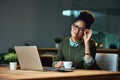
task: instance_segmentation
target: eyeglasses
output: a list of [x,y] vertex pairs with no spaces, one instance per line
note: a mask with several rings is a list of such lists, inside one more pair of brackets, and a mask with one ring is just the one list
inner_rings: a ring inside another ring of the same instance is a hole
[[79,33],[82,33],[84,30],[84,28],[79,28],[79,26],[75,24],[71,24],[73,25],[73,29],[76,30],[78,30]]

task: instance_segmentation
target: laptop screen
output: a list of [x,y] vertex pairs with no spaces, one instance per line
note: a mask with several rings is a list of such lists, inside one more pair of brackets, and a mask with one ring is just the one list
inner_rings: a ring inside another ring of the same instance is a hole
[[38,51],[37,46],[15,46],[15,50],[18,57],[18,59],[21,69],[32,70],[43,70],[42,64],[40,58]]

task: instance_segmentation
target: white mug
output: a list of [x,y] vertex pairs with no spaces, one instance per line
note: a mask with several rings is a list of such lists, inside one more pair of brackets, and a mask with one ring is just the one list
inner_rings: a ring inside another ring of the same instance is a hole
[[63,64],[64,68],[71,68],[72,66],[72,61],[63,61]]

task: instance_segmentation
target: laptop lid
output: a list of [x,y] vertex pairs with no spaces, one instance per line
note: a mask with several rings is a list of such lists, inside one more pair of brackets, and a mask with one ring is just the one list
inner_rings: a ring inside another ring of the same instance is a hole
[[15,46],[15,50],[18,57],[18,59],[21,69],[32,70],[43,70],[42,64],[40,58],[38,51],[37,46]]

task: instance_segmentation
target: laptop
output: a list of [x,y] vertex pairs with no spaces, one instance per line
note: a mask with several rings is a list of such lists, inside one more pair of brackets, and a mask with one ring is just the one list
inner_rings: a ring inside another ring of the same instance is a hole
[[[42,65],[40,57],[38,51],[37,46],[15,46],[15,50],[18,57],[18,59],[21,69],[26,70],[39,70],[44,71],[44,69]],[[50,67],[46,69],[45,67],[45,70],[52,70],[52,68]]]

